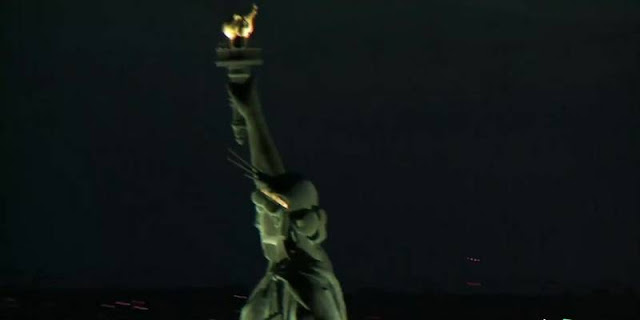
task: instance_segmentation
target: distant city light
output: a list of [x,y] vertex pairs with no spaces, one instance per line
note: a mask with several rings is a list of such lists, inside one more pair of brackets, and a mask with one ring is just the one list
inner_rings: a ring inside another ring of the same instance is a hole
[[244,295],[238,295],[234,294],[233,297],[241,299],[248,299],[248,297]]
[[130,306],[131,304],[127,302],[117,301],[116,300],[115,304],[125,306]]
[[134,306],[131,308],[135,309],[140,310],[149,310],[149,308],[141,306]]
[[479,258],[467,257],[466,256],[466,260],[471,261],[469,262],[479,263],[481,260]]

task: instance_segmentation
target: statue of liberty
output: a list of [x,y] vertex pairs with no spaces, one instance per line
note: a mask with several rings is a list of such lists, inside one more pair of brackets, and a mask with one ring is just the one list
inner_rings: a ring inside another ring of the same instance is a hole
[[[249,297],[241,312],[240,320],[265,320],[269,319],[288,320],[347,320],[347,315],[341,286],[334,274],[332,265],[322,245],[327,236],[326,230],[327,214],[319,205],[317,191],[314,184],[301,175],[286,170],[267,125],[259,98],[255,79],[246,68],[236,68],[233,78],[231,69],[227,64],[230,70],[229,97],[234,115],[234,132],[239,143],[248,145],[251,160],[247,161],[232,151],[230,160],[244,171],[254,182],[256,189],[250,196],[255,208],[255,226],[259,232],[263,253],[268,262],[266,272]],[[253,31],[252,20],[258,8],[254,6],[254,11],[245,19],[237,15],[233,17],[240,29],[249,25]],[[242,64],[240,48],[229,49],[235,57],[232,63]],[[229,25],[225,25],[225,34],[229,37]]]

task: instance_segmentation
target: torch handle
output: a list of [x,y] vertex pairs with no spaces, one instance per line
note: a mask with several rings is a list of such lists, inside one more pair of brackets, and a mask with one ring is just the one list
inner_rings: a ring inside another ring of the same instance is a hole
[[[215,62],[217,66],[226,68],[229,82],[234,83],[243,83],[247,81],[251,75],[251,67],[261,65],[262,61],[260,58],[260,49],[254,48],[217,48],[218,61]],[[236,110],[235,106],[231,105],[232,113],[231,125],[236,142],[240,145],[244,145],[247,139],[248,134],[244,117]]]
[[[247,131],[245,118],[241,115],[235,106],[231,105],[232,113],[231,125],[236,142],[240,145],[244,145],[246,141],[247,137]],[[249,79],[250,75],[250,69],[246,68],[247,69],[241,69],[241,71],[230,69],[229,72],[229,78],[230,82],[235,83],[244,83]]]
[[232,116],[231,125],[234,135],[235,140],[239,145],[243,145],[246,141],[247,136],[247,132],[246,123],[244,118],[235,107],[236,106],[231,106],[232,110]]

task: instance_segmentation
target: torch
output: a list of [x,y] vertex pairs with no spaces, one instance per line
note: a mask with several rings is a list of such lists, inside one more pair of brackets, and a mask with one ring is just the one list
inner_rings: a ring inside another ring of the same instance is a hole
[[[245,83],[251,75],[251,67],[261,65],[262,61],[260,56],[261,52],[261,48],[249,48],[249,39],[254,29],[253,21],[257,13],[257,7],[254,3],[251,13],[243,16],[234,13],[232,22],[223,23],[222,31],[229,40],[216,49],[217,56],[216,65],[227,69],[227,74],[230,82],[235,83]],[[245,143],[247,135],[245,120],[232,104],[232,118],[231,125],[236,142],[241,146]]]

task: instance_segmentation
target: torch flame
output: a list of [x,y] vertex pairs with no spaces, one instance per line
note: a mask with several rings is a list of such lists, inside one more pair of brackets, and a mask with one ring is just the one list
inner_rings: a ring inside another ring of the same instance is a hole
[[254,4],[251,12],[245,16],[242,16],[238,14],[233,14],[233,21],[223,24],[222,30],[224,34],[229,40],[233,40],[237,37],[245,38],[249,38],[251,34],[254,30],[254,25],[253,21],[257,13],[258,6]]

